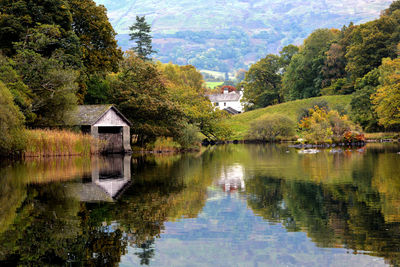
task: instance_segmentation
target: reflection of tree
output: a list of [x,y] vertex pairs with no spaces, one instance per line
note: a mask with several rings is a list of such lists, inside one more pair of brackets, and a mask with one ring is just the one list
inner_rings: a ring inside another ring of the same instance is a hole
[[[139,158],[133,166],[134,171],[133,184],[116,203],[81,203],[71,197],[63,184],[54,182],[45,172],[36,174],[45,179],[32,183],[31,179],[36,170],[48,170],[34,166],[23,165],[11,171],[7,170],[6,177],[0,181],[1,189],[0,203],[4,203],[9,209],[1,209],[3,223],[0,234],[0,264],[41,266],[73,264],[93,266],[117,266],[128,244],[137,248],[136,254],[142,264],[149,264],[155,252],[154,247],[155,238],[160,236],[164,228],[164,223],[169,220],[178,220],[183,217],[190,218],[195,217],[201,211],[206,199],[206,189],[212,182],[210,178],[202,172],[203,163],[201,159],[190,156],[177,156],[173,157],[151,157]],[[77,172],[73,171],[72,177],[76,177]],[[67,174],[65,180],[69,180]],[[13,204],[7,206],[7,202]]]
[[147,241],[141,244],[140,247],[141,251],[139,252],[135,252],[135,256],[136,254],[140,260],[140,264],[143,265],[149,265],[150,261],[151,258],[155,255],[153,246],[154,244],[154,240],[147,240]]
[[373,255],[384,257],[394,264],[398,261],[400,254],[397,250],[400,244],[400,224],[385,222],[384,214],[379,208],[381,200],[377,191],[365,185],[369,183],[357,184],[328,185],[302,181],[294,181],[276,178],[258,176],[246,182],[249,206],[259,215],[270,221],[280,222],[289,230],[297,231],[301,230],[306,231],[316,244],[323,247],[332,247],[343,246],[358,252],[367,252]]

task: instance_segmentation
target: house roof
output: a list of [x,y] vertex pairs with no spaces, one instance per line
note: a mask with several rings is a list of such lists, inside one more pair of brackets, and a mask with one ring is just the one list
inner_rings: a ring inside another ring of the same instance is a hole
[[241,113],[235,109],[231,108],[232,107],[228,107],[224,109],[224,110],[233,115],[234,115]]
[[98,121],[105,115],[108,110],[113,109],[127,124],[131,126],[131,123],[117,108],[110,104],[104,105],[78,105],[76,109],[70,112],[70,125],[84,125],[89,126],[94,125]]
[[211,102],[224,102],[235,101],[239,101],[241,97],[241,95],[240,94],[233,91],[226,94],[215,94],[206,96],[210,99]]

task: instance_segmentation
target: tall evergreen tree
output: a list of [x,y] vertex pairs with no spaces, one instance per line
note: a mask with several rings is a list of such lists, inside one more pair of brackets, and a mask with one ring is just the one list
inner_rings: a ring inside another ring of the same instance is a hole
[[129,28],[131,32],[129,35],[130,35],[130,39],[131,41],[135,41],[137,47],[133,47],[132,50],[137,53],[137,55],[141,58],[145,60],[150,60],[149,56],[154,53],[156,53],[157,52],[152,49],[152,37],[150,34],[151,30],[151,26],[145,21],[145,16],[140,17],[136,15],[136,22]]

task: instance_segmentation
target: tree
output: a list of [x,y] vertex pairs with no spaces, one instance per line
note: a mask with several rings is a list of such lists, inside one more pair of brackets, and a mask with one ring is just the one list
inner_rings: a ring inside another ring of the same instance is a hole
[[288,45],[284,47],[283,47],[281,51],[279,52],[280,56],[280,63],[283,69],[283,72],[285,72],[287,67],[290,63],[293,56],[299,52],[299,47],[294,45]]
[[[71,34],[72,26],[71,27],[72,18],[68,3],[63,0],[39,0],[35,1],[27,0],[20,0],[16,1],[0,1],[0,49],[8,56],[14,55],[16,52],[12,43],[21,41],[27,34],[27,30],[40,24],[57,25],[59,26],[61,36],[65,37]],[[51,53],[53,51],[47,51]]]
[[138,140],[140,146],[147,142],[154,141],[157,136],[178,136],[184,122],[184,117],[182,111],[177,104],[170,100],[165,84],[165,80],[155,65],[150,62],[145,61],[131,51],[126,53],[124,60],[121,66],[121,71],[115,75],[108,75],[108,81],[111,89],[110,94],[111,98],[109,102],[116,104],[118,108],[133,124],[134,134],[138,134]]
[[385,58],[379,68],[380,78],[380,84],[375,95],[374,93],[371,97],[374,108],[379,118],[379,123],[385,127],[391,127],[400,125],[400,64],[400,57],[393,60],[389,58]]
[[400,39],[400,11],[396,10],[390,16],[384,15],[378,19],[361,25],[353,30],[351,35],[351,43],[347,49],[346,58],[348,62],[346,68],[346,70],[351,76],[354,81],[358,78],[362,77],[370,71],[380,66],[382,62],[382,59],[387,57],[394,58],[396,57],[396,46]]
[[24,140],[24,128],[23,126],[24,118],[18,107],[14,104],[12,95],[7,87],[0,80],[0,133],[1,131],[0,140],[0,155],[8,155],[14,153],[23,151],[25,141]]
[[283,81],[282,94],[285,100],[292,100],[302,98],[306,98],[318,96],[322,87],[322,79],[319,77],[324,63],[325,53],[329,48],[330,43],[338,39],[340,31],[334,29],[319,29],[315,31],[305,40],[303,45],[300,49],[299,53],[294,55],[284,75]]
[[355,87],[356,91],[354,93],[350,104],[351,106],[350,116],[352,120],[362,126],[363,129],[369,132],[373,131],[377,131],[381,130],[378,124],[378,117],[373,107],[371,100],[371,96],[376,93],[377,87],[379,84],[379,69],[374,69],[367,74],[361,79],[357,79]]
[[279,74],[280,66],[280,57],[270,54],[251,66],[248,72],[246,73],[245,78],[242,84],[244,88],[244,100],[246,104],[246,110],[265,107],[269,105],[275,104],[280,102],[279,94],[281,85],[281,75]]
[[140,17],[136,15],[136,22],[128,29],[132,32],[129,35],[131,41],[135,41],[136,45],[136,46],[131,49],[136,52],[139,57],[145,60],[150,60],[149,56],[154,53],[157,52],[152,49],[152,37],[150,34],[151,30],[151,26],[145,21],[145,16]]
[[85,72],[90,75],[97,73],[112,72],[110,71],[118,72],[118,64],[122,58],[122,52],[119,47],[115,38],[116,34],[109,21],[106,13],[106,9],[103,5],[97,6],[93,0],[68,0],[70,7],[70,11],[72,15],[72,29],[79,38],[83,64],[85,68]]
[[72,38],[68,41],[62,37],[60,27],[56,25],[50,25],[44,24],[31,29],[24,41],[16,43],[17,53],[14,57],[15,68],[22,79],[23,83],[29,87],[32,93],[32,104],[31,111],[36,114],[36,120],[30,124],[41,125],[59,125],[64,123],[66,119],[65,114],[77,104],[76,93],[78,89],[77,81],[81,64],[79,51],[79,47],[76,42],[78,37]]

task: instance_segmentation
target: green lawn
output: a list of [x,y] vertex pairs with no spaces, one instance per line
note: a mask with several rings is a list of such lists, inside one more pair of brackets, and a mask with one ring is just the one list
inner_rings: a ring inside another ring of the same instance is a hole
[[252,122],[263,117],[268,114],[279,114],[286,115],[292,119],[292,120],[297,122],[298,117],[299,113],[302,109],[311,107],[315,103],[323,100],[326,101],[331,109],[344,110],[348,111],[350,102],[352,97],[351,95],[339,95],[335,96],[325,96],[306,99],[293,101],[271,106],[264,108],[255,110],[232,116],[232,117],[227,120],[228,125],[230,125],[233,133],[232,140],[243,140]]
[[206,82],[207,87],[210,87],[208,88],[213,89],[218,86],[223,84],[223,82]]

